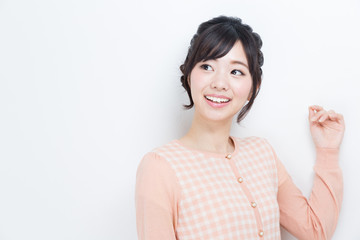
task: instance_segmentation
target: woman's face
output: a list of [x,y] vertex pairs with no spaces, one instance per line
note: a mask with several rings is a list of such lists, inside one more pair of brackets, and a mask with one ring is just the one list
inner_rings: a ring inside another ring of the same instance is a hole
[[231,121],[235,114],[238,113],[250,96],[250,92],[252,84],[252,78],[249,71],[246,56],[241,42],[237,41],[229,52],[224,56],[215,60],[210,60],[197,63],[191,72],[190,77],[190,86],[195,108],[195,113],[207,120],[216,121]]

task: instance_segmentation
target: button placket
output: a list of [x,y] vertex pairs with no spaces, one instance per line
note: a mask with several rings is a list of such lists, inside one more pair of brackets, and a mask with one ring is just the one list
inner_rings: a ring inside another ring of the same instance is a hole
[[[236,181],[241,184],[240,185],[244,192],[249,202],[249,207],[253,208],[257,224],[258,233],[258,237],[263,238],[264,234],[261,217],[260,214],[258,207],[257,202],[255,202],[253,197],[250,191],[247,187],[246,185],[247,185],[244,181],[245,179],[238,174],[238,170],[235,165],[235,161],[229,161],[229,163],[235,175],[236,177],[237,175]],[[231,154],[229,154],[224,157],[229,160],[232,158]]]

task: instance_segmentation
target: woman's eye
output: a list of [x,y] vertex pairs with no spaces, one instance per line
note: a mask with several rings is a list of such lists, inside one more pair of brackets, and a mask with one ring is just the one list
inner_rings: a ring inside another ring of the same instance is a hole
[[199,67],[203,68],[205,70],[209,70],[207,71],[212,70],[213,70],[211,66],[207,64],[204,64]]
[[239,70],[233,70],[231,73],[238,76],[245,75]]

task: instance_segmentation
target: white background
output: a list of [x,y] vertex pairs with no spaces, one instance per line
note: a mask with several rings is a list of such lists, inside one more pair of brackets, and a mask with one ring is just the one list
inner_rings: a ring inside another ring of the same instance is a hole
[[[308,128],[307,107],[313,103],[343,113],[346,121],[346,132],[341,151],[341,165],[345,179],[344,201],[337,229],[333,239],[360,239],[359,217],[360,213],[360,163],[359,62],[360,50],[360,1],[229,1],[124,1],[46,0],[0,0],[0,240],[45,239],[74,239],[78,240],[107,239],[136,239],[134,192],[137,167],[143,155],[150,150],[184,134],[190,125],[192,112],[183,110],[181,105],[187,103],[187,96],[181,87],[179,66],[183,62],[190,40],[200,23],[221,14],[240,17],[260,34],[264,43],[263,50],[265,58],[263,85],[251,112],[240,125],[234,124],[232,134],[239,137],[253,135],[267,138],[301,190],[308,197],[312,184],[315,153]],[[295,239],[284,231],[283,240]]]

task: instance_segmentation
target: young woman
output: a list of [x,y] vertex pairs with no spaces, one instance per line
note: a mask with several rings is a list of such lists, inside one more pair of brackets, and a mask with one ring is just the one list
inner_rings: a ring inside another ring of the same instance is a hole
[[246,239],[280,239],[280,224],[300,240],[330,239],[336,226],[342,200],[342,175],[338,163],[339,148],[344,134],[344,121],[342,115],[315,105],[309,107],[309,115],[310,129],[317,152],[314,185],[308,201],[294,184],[270,145],[265,139],[257,137],[237,138],[230,135],[231,121],[238,112],[237,121],[241,121],[250,109],[260,89],[262,72],[263,56],[260,50],[262,43],[260,38],[249,26],[242,23],[241,19],[221,16],[201,24],[193,38],[184,64],[180,68],[183,74],[181,81],[189,96],[190,102],[187,108],[195,107],[194,115],[191,127],[184,136],[146,154],[139,165],[137,173],[135,199],[136,205],[137,230],[139,239],[153,240]]

